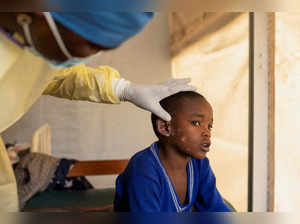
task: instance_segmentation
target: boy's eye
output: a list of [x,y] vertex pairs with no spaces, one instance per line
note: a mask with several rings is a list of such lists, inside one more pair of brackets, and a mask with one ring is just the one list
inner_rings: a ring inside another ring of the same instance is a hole
[[212,124],[211,126],[210,124],[208,127],[209,130],[212,130],[213,128]]
[[198,121],[192,121],[191,123],[195,126],[200,126],[200,122]]

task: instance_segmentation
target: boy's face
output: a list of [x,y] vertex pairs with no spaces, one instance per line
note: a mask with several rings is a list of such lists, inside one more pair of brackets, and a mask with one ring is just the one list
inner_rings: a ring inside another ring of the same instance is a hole
[[206,155],[210,148],[211,141],[210,141],[212,125],[213,125],[213,112],[212,108],[208,102],[204,99],[199,97],[192,99],[184,99],[180,104],[172,116],[172,120],[170,126],[170,134],[167,138],[167,142],[173,146],[179,152],[184,155],[199,159],[204,159]]

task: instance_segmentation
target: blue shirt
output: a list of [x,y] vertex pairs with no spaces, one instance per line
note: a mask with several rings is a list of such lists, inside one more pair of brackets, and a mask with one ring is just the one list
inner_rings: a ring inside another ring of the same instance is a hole
[[181,204],[179,198],[169,177],[160,160],[158,150],[158,144],[156,141],[148,148],[135,154],[131,159],[127,167],[123,173],[119,175],[116,181],[116,193],[114,203],[114,210],[118,212],[191,212],[193,207],[200,212],[228,212],[232,211],[226,205],[216,187],[216,178],[210,166],[207,158],[200,160],[192,158],[187,164],[188,190],[188,203],[184,205]]

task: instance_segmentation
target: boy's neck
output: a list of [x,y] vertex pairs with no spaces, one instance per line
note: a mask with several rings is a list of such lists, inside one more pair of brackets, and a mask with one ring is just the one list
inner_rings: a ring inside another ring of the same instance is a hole
[[184,155],[181,153],[176,149],[170,145],[161,141],[159,141],[158,147],[159,151],[159,155],[162,162],[165,167],[173,170],[186,170],[187,163],[189,162],[190,158],[189,156]]

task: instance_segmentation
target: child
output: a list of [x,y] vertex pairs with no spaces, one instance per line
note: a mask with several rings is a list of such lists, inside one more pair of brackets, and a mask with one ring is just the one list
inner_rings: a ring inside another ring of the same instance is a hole
[[122,212],[186,212],[195,211],[218,212],[230,212],[230,210],[224,202],[216,187],[216,180],[206,155],[209,151],[211,143],[210,139],[213,122],[213,111],[211,106],[203,96],[195,92],[186,91],[178,93],[163,99],[160,103],[165,110],[171,114],[172,120],[169,122],[164,121],[152,114],[152,122],[154,131],[160,141],[154,143],[148,148],[135,154],[131,159],[125,171],[117,178],[116,185],[116,192],[114,204],[115,211]]

